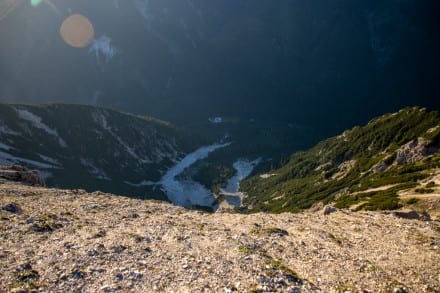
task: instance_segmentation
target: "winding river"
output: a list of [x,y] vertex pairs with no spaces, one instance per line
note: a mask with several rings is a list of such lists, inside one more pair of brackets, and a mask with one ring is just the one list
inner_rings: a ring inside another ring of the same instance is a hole
[[239,187],[240,181],[249,176],[253,170],[260,162],[262,158],[258,158],[258,159],[251,161],[244,159],[240,159],[234,162],[233,166],[236,171],[236,175],[229,179],[226,188],[220,190],[220,194],[224,196],[226,201],[231,205],[236,206],[241,206],[243,197],[243,193],[239,191]]
[[195,181],[188,179],[178,179],[177,177],[187,168],[199,160],[206,158],[210,153],[216,150],[230,145],[230,143],[218,144],[211,145],[202,147],[191,153],[185,157],[173,167],[169,169],[161,179],[159,183],[162,185],[162,189],[165,193],[171,202],[177,205],[186,207],[199,206],[214,207],[216,203],[215,198],[211,191]]

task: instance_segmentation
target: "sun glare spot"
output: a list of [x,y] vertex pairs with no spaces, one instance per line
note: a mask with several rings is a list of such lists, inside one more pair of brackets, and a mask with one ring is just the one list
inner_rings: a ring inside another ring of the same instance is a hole
[[60,34],[64,41],[69,45],[76,48],[84,48],[93,40],[94,36],[94,29],[92,24],[88,18],[82,15],[78,14],[74,14],[65,19],[60,28]]
[[42,0],[30,0],[31,5],[35,7],[39,5],[44,1]]

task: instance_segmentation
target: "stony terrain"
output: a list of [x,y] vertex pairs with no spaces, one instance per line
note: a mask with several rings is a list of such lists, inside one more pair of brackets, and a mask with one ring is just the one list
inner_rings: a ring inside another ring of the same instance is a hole
[[156,291],[179,292],[373,292],[440,292],[440,222],[403,219],[391,214],[375,212],[354,212],[340,209],[324,216],[323,209],[299,214],[258,214],[246,215],[221,212],[210,214],[174,206],[162,202],[138,200],[99,192],[87,193],[82,190],[63,190],[32,186],[0,179],[0,292],[50,291],[55,292],[111,292],[116,291],[151,292]]

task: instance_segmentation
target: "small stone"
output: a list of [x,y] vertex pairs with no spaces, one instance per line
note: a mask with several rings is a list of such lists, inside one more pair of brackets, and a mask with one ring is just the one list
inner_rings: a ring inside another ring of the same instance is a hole
[[70,275],[72,278],[79,279],[84,279],[85,276],[84,273],[78,270],[73,270],[75,271],[72,271]]
[[326,205],[323,210],[323,214],[326,215],[328,215],[337,211],[338,211],[338,209],[330,205]]
[[18,204],[14,203],[9,203],[2,207],[2,209],[8,212],[16,214],[20,214],[22,213],[22,209],[21,208]]
[[63,245],[64,248],[69,249],[73,248],[74,245],[73,244],[69,242],[65,242]]
[[118,253],[118,254],[123,252],[123,251],[127,249],[128,248],[122,245],[118,245],[118,246],[113,247],[113,251],[116,253]]
[[138,271],[133,271],[129,273],[131,274],[130,275],[131,279],[136,279],[138,280],[142,278],[143,276],[143,274]]
[[406,212],[402,211],[400,212],[393,212],[393,214],[395,217],[407,219],[411,219],[416,220],[420,219],[420,215],[417,212],[413,211],[408,211]]
[[102,229],[100,230],[92,237],[97,238],[105,237],[106,235],[106,231]]
[[31,224],[35,222],[35,218],[31,217],[30,217],[26,219],[26,223],[29,224]]
[[421,215],[420,216],[419,220],[422,221],[431,221],[431,218],[429,214],[428,213],[424,213]]
[[93,249],[89,251],[88,252],[88,256],[95,256],[99,255],[99,252]]
[[258,282],[261,283],[267,283],[268,281],[268,279],[264,276],[259,276],[257,279]]

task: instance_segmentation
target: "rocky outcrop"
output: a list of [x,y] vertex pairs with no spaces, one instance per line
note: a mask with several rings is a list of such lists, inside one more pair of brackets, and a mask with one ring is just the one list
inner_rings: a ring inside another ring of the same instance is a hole
[[[402,165],[410,163],[414,163],[422,160],[426,157],[430,155],[434,154],[439,151],[439,148],[431,145],[431,141],[425,139],[420,137],[403,145],[398,149],[394,152],[390,154],[383,160],[372,166],[371,169],[372,173],[385,172],[389,168],[394,165]],[[388,148],[385,151],[386,154],[389,151]]]
[[338,167],[338,172],[332,175],[332,179],[343,179],[352,169],[355,166],[356,162],[355,160],[349,160],[342,162]]
[[45,182],[38,170],[30,170],[23,166],[17,165],[13,165],[8,167],[4,166],[0,166],[0,178],[12,181],[17,181],[34,186],[46,186]]
[[383,161],[380,161],[380,162],[374,165],[371,169],[374,173],[382,172],[386,171],[389,167],[390,166]]
[[437,148],[429,147],[430,141],[420,137],[419,138],[411,141],[400,147],[396,152],[396,157],[393,164],[401,165],[409,163],[413,163],[417,162],[421,160],[425,157],[429,155],[433,154],[439,150]]
[[371,170],[373,173],[384,172],[389,168],[394,165],[402,165],[410,163],[414,163],[423,160],[427,156],[431,155],[437,152],[439,149],[435,147],[430,146],[431,142],[421,137],[411,141],[403,145],[394,153],[393,153],[383,160],[372,166]]

